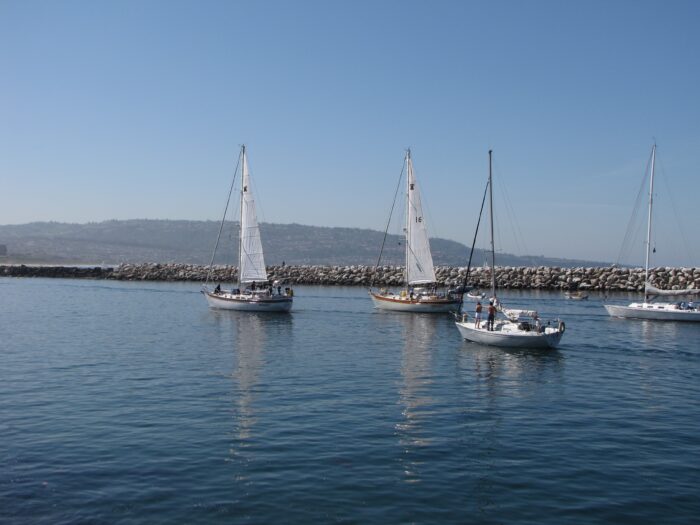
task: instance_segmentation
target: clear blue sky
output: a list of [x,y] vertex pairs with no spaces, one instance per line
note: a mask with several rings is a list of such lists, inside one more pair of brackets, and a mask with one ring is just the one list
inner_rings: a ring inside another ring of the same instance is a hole
[[[0,1],[0,225],[49,220],[75,222],[133,218],[219,220],[240,144],[246,143],[263,221],[383,229],[406,147],[411,147],[433,234],[470,244],[487,172],[487,149],[495,149],[497,207],[506,187],[514,219],[500,223],[500,249],[508,252],[602,260],[616,260],[654,137],[659,145],[659,164],[672,190],[659,178],[657,243],[658,264],[700,264],[700,103],[700,2],[592,1],[254,1]],[[678,239],[675,209],[683,220],[690,256]],[[523,233],[518,244],[507,233],[514,229]]]

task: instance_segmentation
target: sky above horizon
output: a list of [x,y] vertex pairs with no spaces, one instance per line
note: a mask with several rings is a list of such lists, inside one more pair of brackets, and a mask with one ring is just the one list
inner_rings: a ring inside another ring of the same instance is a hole
[[[431,234],[470,245],[488,172],[488,149],[493,148],[498,248],[509,253],[616,262],[654,141],[658,144],[654,234],[655,264],[700,266],[700,233],[697,200],[700,190],[700,2],[689,1],[651,2],[465,1],[166,1],[0,0],[0,225],[42,221],[83,222],[133,218],[220,220],[241,144],[246,144],[261,222],[384,229],[407,146],[411,148]],[[643,263],[644,236],[639,227],[625,264]]]

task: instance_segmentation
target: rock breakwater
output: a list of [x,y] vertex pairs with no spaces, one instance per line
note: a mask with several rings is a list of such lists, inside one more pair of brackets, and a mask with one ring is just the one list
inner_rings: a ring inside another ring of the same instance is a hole
[[[529,267],[497,267],[496,272],[497,287],[504,289],[622,291],[644,291],[644,270],[640,268],[603,267],[593,268]],[[157,281],[206,281],[208,267],[199,265],[146,263],[142,264],[124,264],[114,267],[78,267],[10,265],[0,266],[0,276],[25,277],[43,277]],[[282,283],[339,286],[374,286],[378,287],[399,286],[403,283],[403,266],[379,266],[375,275],[374,267],[361,265],[336,266],[306,265],[302,266],[269,266],[268,271],[271,280],[278,280]],[[650,283],[659,288],[677,290],[691,288],[700,288],[700,268],[659,267],[650,270]],[[440,267],[435,269],[439,285],[451,287],[458,286],[464,283],[467,267]],[[214,266],[209,281],[221,283],[235,282],[237,278],[237,268],[228,266]],[[490,288],[490,272],[488,268],[479,267],[471,270],[467,285],[484,289]]]

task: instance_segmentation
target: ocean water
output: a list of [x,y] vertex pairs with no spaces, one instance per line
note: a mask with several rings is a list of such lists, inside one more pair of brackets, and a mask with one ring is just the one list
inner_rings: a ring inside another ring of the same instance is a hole
[[221,312],[208,309],[197,284],[0,278],[0,523],[398,523],[619,524],[696,523],[700,514],[700,325],[611,320],[596,295],[586,302],[568,301],[559,293],[503,292],[503,300],[513,306],[535,306],[544,316],[561,315],[568,328],[557,351],[508,351],[462,342],[450,317],[375,312],[365,290],[357,288],[297,287],[292,315]]

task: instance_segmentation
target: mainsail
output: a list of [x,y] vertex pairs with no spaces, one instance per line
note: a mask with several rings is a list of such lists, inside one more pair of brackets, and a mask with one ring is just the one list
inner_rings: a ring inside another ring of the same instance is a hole
[[409,150],[406,157],[407,167],[408,197],[408,205],[406,231],[406,280],[409,285],[432,283],[436,281],[426,225],[424,219],[420,194],[415,179]]
[[241,199],[241,224],[239,282],[244,283],[267,281],[267,276],[263,253],[259,227],[257,220],[255,204],[251,186],[245,147],[242,148],[242,176]]

